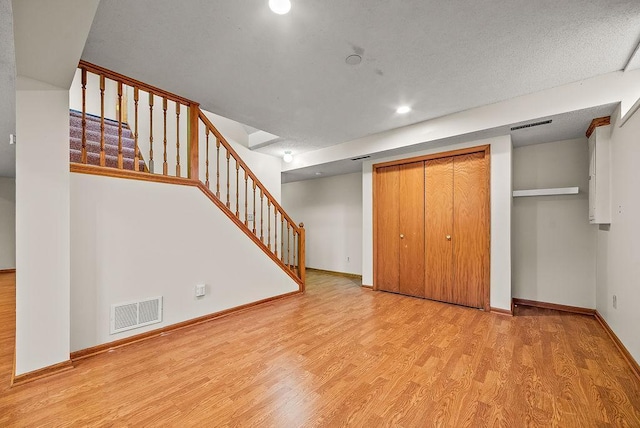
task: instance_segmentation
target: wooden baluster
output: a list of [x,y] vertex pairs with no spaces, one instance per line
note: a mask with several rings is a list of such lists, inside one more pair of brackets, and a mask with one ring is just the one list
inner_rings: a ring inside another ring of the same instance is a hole
[[150,125],[150,135],[149,139],[150,143],[149,148],[150,146],[149,153],[149,172],[154,173],[153,145],[153,117],[154,99],[154,95],[151,93],[149,93],[149,97]]
[[236,217],[239,218],[239,164],[238,160],[234,158],[235,159],[236,171]]
[[123,86],[122,82],[118,81],[117,83],[118,111],[117,115],[118,121],[118,159],[117,161],[118,169],[123,169],[123,164],[122,141],[122,98]]
[[245,218],[244,223],[248,228],[248,175],[247,171],[243,168],[244,173],[245,187],[245,204],[244,208]]
[[[281,260],[284,264],[284,236],[281,236]],[[281,235],[284,235],[284,213],[281,213]]]
[[181,177],[180,160],[180,116],[181,104],[177,101],[175,102],[176,108],[176,164],[176,177]]
[[163,159],[164,157],[163,166],[163,175],[168,175],[167,151],[167,98],[163,96],[163,130],[164,128],[163,135]]
[[101,128],[100,151],[100,166],[104,167],[106,163],[105,144],[105,140],[104,107],[105,83],[105,76],[100,74],[100,85],[101,107]]
[[83,68],[81,69],[82,77],[82,138],[82,144],[81,159],[81,163],[86,164],[87,162],[86,136],[86,94],[87,74],[87,70]]
[[263,198],[264,196],[262,188],[260,190],[260,200],[261,204],[260,211],[261,218],[260,227],[260,238],[261,242],[264,242],[263,231]]
[[296,271],[298,270],[297,259],[297,242],[298,233],[295,228],[292,229],[293,235],[293,252],[292,250],[293,256],[293,263],[294,271],[298,272]]
[[288,220],[287,223],[287,265],[289,269],[291,269],[290,256],[290,224]]
[[227,149],[226,152],[226,174],[227,178],[226,185],[227,189],[226,196],[226,204],[227,208],[230,208],[230,153]]
[[256,183],[254,178],[252,177],[253,197],[253,228],[252,230],[254,235],[256,235]]
[[134,171],[139,171],[139,160],[140,162],[138,139],[139,135],[138,133],[139,129],[138,124],[138,112],[139,90],[137,87],[134,87],[134,117],[135,121],[134,138]]
[[278,230],[277,226],[278,218],[278,211],[275,205],[274,206],[274,252],[277,259],[278,255]]
[[306,274],[305,257],[306,257],[305,246],[306,248],[305,238],[305,234],[304,223],[299,223],[299,231],[298,254],[298,275],[301,280],[302,284],[300,287],[300,291],[305,291]]
[[208,126],[205,130],[206,140],[206,179],[205,184],[208,189],[210,188],[209,177],[209,131]]
[[217,174],[216,195],[219,200],[220,198],[220,141],[216,136],[217,157],[217,169],[216,174]]
[[271,229],[270,212],[271,202],[270,204],[270,199],[267,199],[268,215],[267,214],[268,224],[268,234],[267,239],[268,243],[267,245],[270,251],[271,249]]

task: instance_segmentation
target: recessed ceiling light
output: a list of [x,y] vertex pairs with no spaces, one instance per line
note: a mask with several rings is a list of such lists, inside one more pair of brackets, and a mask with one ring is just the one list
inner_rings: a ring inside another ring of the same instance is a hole
[[288,163],[292,162],[293,158],[291,151],[285,151],[284,154],[283,158],[284,162]]
[[396,113],[401,114],[405,114],[411,111],[411,107],[407,106],[401,106],[397,108]]
[[356,54],[352,54],[352,55],[347,56],[345,61],[346,61],[347,64],[350,65],[354,66],[360,64],[362,60],[362,58],[361,56]]
[[291,8],[291,4],[290,0],[269,0],[268,4],[269,4],[270,9],[275,13],[281,15],[287,14],[290,10]]

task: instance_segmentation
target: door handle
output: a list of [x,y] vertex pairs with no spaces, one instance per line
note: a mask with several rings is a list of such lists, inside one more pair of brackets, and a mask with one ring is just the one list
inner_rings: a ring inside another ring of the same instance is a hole
[[451,235],[446,235],[446,239],[450,241],[451,239]]
[[400,234],[400,238],[403,239],[404,238],[404,234]]

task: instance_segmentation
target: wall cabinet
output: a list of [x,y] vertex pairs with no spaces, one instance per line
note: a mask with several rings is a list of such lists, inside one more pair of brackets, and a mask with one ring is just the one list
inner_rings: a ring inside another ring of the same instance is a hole
[[593,224],[609,224],[611,220],[610,177],[610,143],[611,125],[599,126],[595,128],[588,139],[589,149],[589,222]]
[[469,152],[450,154],[446,153],[398,164],[375,166],[374,212],[375,216],[375,272],[374,285],[376,289],[473,307],[489,309],[488,289],[489,273],[489,168],[488,147]]

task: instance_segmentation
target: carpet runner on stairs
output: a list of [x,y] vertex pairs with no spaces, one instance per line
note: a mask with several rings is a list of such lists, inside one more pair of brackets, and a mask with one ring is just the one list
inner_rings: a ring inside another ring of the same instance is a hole
[[[101,119],[96,116],[86,114],[86,138],[87,164],[96,165],[100,165],[100,155]],[[118,121],[107,119],[105,118],[104,122],[105,134],[105,165],[108,167],[118,168]],[[82,113],[74,110],[70,110],[70,162],[81,163],[82,155]],[[122,139],[123,169],[130,170],[134,170],[135,144],[133,134],[126,123],[122,123]],[[139,164],[139,171],[144,171],[146,170],[144,161],[140,155]]]

